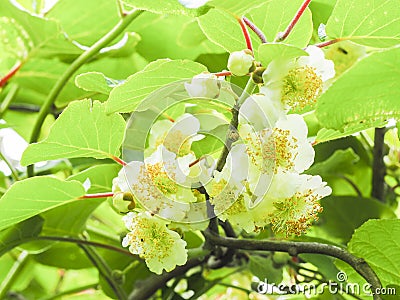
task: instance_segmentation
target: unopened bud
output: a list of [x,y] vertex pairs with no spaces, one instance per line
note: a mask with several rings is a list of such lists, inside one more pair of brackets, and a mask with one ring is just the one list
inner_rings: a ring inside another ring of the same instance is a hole
[[243,76],[255,70],[254,58],[250,51],[248,50],[243,50],[241,51],[232,52],[229,57],[228,61],[228,65],[227,65],[232,74],[238,76]]

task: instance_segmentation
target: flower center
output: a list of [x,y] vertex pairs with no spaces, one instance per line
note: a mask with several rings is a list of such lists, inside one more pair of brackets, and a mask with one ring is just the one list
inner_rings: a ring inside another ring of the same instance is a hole
[[160,162],[153,165],[146,165],[146,169],[152,180],[154,185],[165,195],[177,193],[178,189],[178,187],[174,180],[170,175],[174,175],[172,174],[168,174],[165,169],[164,165]]
[[279,166],[284,171],[290,171],[294,166],[294,161],[298,152],[292,151],[299,147],[297,144],[298,140],[290,134],[290,130],[286,130],[279,128],[274,128],[272,129],[266,129],[262,131],[254,137],[248,135],[245,139],[248,143],[248,147],[246,147],[246,151],[254,165],[258,167],[261,171],[266,172],[272,171],[276,174]]
[[190,140],[179,130],[175,130],[173,131],[167,132],[162,136],[158,138],[156,142],[156,146],[162,145],[169,151],[179,155],[179,156],[183,156],[189,153],[190,153],[190,147],[191,149]]
[[321,94],[322,90],[323,82],[321,77],[315,73],[316,68],[308,66],[303,66],[290,70],[289,72],[283,80],[282,97],[282,103],[289,106],[293,109],[298,108],[302,109],[306,106],[315,104],[317,97]]
[[322,208],[318,202],[321,197],[317,194],[313,194],[313,190],[309,189],[302,193],[296,192],[292,197],[274,203],[276,210],[270,214],[270,221],[272,225],[272,229],[276,232],[285,233],[287,237],[292,234],[299,235],[307,230],[311,223],[318,220],[318,213],[322,213]]

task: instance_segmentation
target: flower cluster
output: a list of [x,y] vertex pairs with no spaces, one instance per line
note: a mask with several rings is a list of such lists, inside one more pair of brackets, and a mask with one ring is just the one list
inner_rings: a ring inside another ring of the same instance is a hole
[[123,241],[123,246],[129,246],[129,250],[143,258],[151,271],[161,275],[163,270],[170,271],[177,265],[183,265],[187,258],[186,243],[177,232],[206,229],[207,223],[205,196],[192,187],[195,183],[201,184],[210,180],[214,163],[206,159],[197,159],[191,148],[193,142],[201,140],[204,136],[198,133],[200,126],[199,120],[190,114],[186,113],[175,120],[159,120],[154,123],[150,131],[147,146],[144,152],[145,157],[143,161],[132,161],[126,164],[113,181],[113,205],[121,213],[129,213],[123,217],[126,226],[129,231]]
[[314,160],[314,151],[307,137],[308,129],[303,117],[297,114],[288,114],[290,110],[312,105],[325,87],[327,81],[334,76],[333,63],[325,59],[321,49],[309,46],[306,50],[309,55],[286,61],[279,60],[271,62],[263,74],[264,83],[260,87],[260,93],[247,97],[240,109],[240,124],[239,131],[241,139],[233,146],[225,166],[221,172],[215,171],[213,180],[206,188],[211,197],[211,201],[219,218],[223,220],[228,220],[237,227],[248,232],[255,231],[270,224],[274,231],[288,236],[293,234],[300,235],[317,219],[317,214],[323,210],[318,201],[332,192],[321,177],[301,174],[311,166]]
[[[314,162],[314,151],[307,137],[307,126],[302,116],[297,114],[289,114],[290,110],[312,105],[325,87],[326,83],[334,75],[333,64],[325,59],[321,50],[311,46],[307,50],[309,55],[286,61],[272,61],[262,75],[264,81],[259,87],[260,93],[252,95],[243,101],[234,96],[236,103],[234,110],[241,104],[238,117],[239,125],[222,170],[216,170],[220,153],[195,155],[192,145],[206,137],[200,133],[200,128],[210,126],[201,124],[200,119],[186,111],[174,120],[170,118],[156,121],[150,129],[143,160],[127,162],[113,182],[113,206],[122,213],[128,213],[122,218],[129,231],[123,240],[123,246],[144,259],[150,270],[158,274],[184,264],[187,258],[186,242],[181,236],[185,231],[205,229],[210,217],[210,203],[219,219],[228,220],[237,228],[251,233],[269,225],[275,232],[287,235],[304,233],[322,210],[318,200],[330,194],[331,190],[320,177],[303,174]],[[223,84],[225,79],[209,73],[201,73],[182,85],[183,90],[179,92],[197,101],[219,101],[222,95],[233,95],[233,90]],[[244,51],[232,53],[227,67],[234,76],[244,76],[253,71],[256,64],[252,55]]]

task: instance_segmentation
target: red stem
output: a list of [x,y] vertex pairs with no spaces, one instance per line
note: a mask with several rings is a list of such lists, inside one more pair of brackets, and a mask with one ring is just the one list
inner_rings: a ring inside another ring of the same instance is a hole
[[21,62],[17,62],[12,68],[4,77],[0,79],[0,88],[6,85],[7,82],[15,75],[17,71],[21,68],[22,64]]
[[241,27],[246,43],[247,49],[253,52],[253,49],[251,39],[249,33],[245,24],[242,18],[238,18],[237,16],[237,21],[238,21]]
[[344,39],[338,38],[328,41],[313,45],[320,48],[321,48],[331,45],[338,42],[342,41]]
[[123,166],[127,165],[127,163],[121,159],[115,156],[111,156],[112,159],[116,162]]
[[218,77],[226,76],[230,76],[233,74],[229,71],[225,71],[221,72],[215,73],[212,74]]
[[278,42],[285,40],[293,29],[296,24],[299,20],[302,15],[307,8],[311,0],[305,0],[297,12],[295,16],[290,23],[286,29],[283,33],[279,33],[275,40],[276,41],[280,41]]
[[262,43],[267,43],[267,41],[266,37],[262,31],[253,23],[247,18],[246,17],[242,17],[243,20],[246,25],[259,37]]
[[205,158],[203,157],[201,157],[197,159],[189,164],[189,167],[191,167],[195,165],[203,159]]
[[113,197],[114,195],[114,193],[110,192],[106,193],[91,194],[87,194],[83,196],[80,197],[80,199],[89,199],[100,198]]

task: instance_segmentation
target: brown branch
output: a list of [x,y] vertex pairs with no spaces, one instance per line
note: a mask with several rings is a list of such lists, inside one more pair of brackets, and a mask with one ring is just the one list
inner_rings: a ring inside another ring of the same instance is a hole
[[[230,248],[248,250],[286,252],[293,257],[303,253],[322,254],[337,258],[347,263],[369,283],[374,291],[382,288],[381,282],[375,273],[365,260],[353,255],[341,248],[333,245],[311,242],[278,241],[264,240],[238,239],[226,237],[222,237],[207,230],[205,230],[204,235],[209,243]],[[374,300],[381,300],[380,295],[374,295]]]

